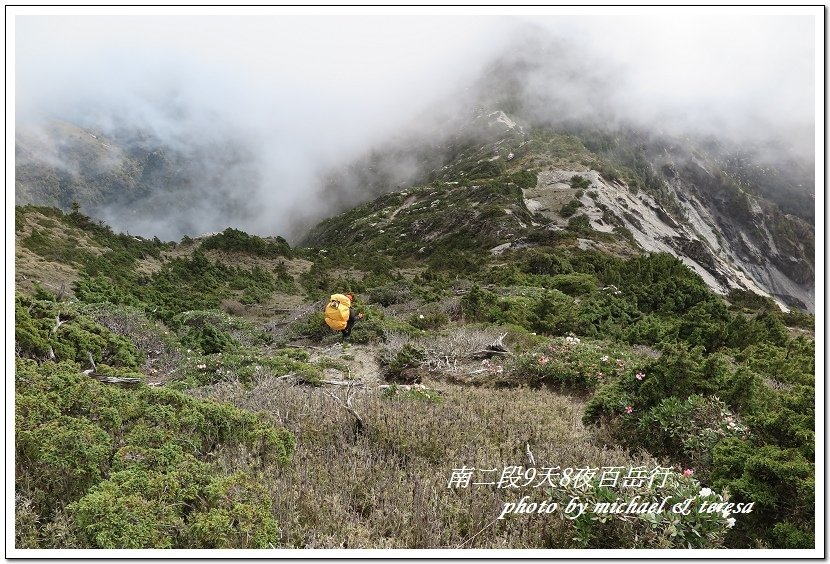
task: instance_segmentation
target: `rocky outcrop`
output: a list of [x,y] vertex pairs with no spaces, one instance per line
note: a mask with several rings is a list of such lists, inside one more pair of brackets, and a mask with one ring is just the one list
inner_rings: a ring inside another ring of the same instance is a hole
[[807,222],[781,213],[775,205],[739,191],[727,192],[714,177],[701,182],[701,176],[710,174],[698,166],[693,175],[687,175],[685,169],[674,170],[670,184],[678,204],[678,210],[668,211],[646,192],[631,190],[622,180],[608,181],[597,171],[556,170],[540,173],[536,187],[524,191],[526,207],[560,223],[565,220],[557,213],[563,202],[574,195],[568,181],[577,174],[591,182],[580,199],[580,212],[588,217],[594,230],[606,232],[626,229],[641,250],[647,252],[667,252],[676,256],[700,275],[714,291],[724,295],[733,289],[745,289],[772,297],[785,309],[796,307],[813,311],[815,306],[812,249],[814,235]]

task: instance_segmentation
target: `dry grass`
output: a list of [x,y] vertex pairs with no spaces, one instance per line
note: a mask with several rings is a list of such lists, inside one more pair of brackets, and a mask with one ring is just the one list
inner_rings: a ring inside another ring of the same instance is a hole
[[66,294],[70,296],[72,286],[80,277],[78,270],[67,265],[45,260],[29,250],[18,245],[15,254],[15,288],[19,291],[26,293],[33,293],[36,285],[57,294],[62,289]]
[[[352,417],[320,389],[290,386],[269,377],[258,382],[251,390],[227,381],[193,393],[233,403],[246,409],[266,412],[297,435],[297,451],[288,468],[258,476],[271,491],[285,546],[304,548],[382,548],[473,547],[506,548],[567,546],[572,532],[559,514],[525,516],[496,520],[504,503],[521,498],[516,490],[480,485],[467,488],[447,488],[452,469],[463,466],[488,469],[525,464],[525,444],[530,444],[538,467],[620,466],[655,465],[645,457],[634,459],[619,449],[608,449],[597,444],[581,423],[582,404],[549,392],[524,389],[504,390],[475,389],[431,383],[443,394],[441,403],[384,397],[371,388],[358,393],[352,405],[367,423],[363,433],[356,433]],[[238,470],[238,452],[221,452],[218,459],[229,471]],[[526,492],[538,502],[549,498],[549,493],[541,489]],[[479,480],[493,474],[477,474]]]

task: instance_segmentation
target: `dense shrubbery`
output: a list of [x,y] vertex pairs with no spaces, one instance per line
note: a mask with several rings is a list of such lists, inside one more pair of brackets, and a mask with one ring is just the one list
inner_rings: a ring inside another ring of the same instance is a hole
[[[693,469],[702,479],[719,487],[728,487],[738,502],[758,502],[753,517],[742,521],[729,538],[739,547],[750,538],[759,539],[771,546],[803,547],[812,542],[813,515],[811,511],[781,511],[781,507],[794,507],[793,498],[811,507],[813,477],[814,435],[814,389],[811,383],[769,387],[759,374],[767,373],[771,364],[775,367],[777,346],[760,345],[768,354],[738,367],[730,367],[731,359],[723,354],[704,355],[702,346],[691,349],[683,344],[663,347],[661,357],[645,365],[642,370],[605,384],[588,403],[585,416],[586,423],[604,422],[616,439],[632,448],[643,448]],[[797,349],[794,345],[790,351],[798,380],[811,380],[809,369],[814,355],[809,348]]]
[[20,495],[29,500],[38,520],[16,534],[34,545],[56,546],[49,536],[49,522],[62,511],[72,520],[76,538],[60,542],[98,548],[235,547],[264,547],[279,541],[268,499],[249,474],[240,473],[227,477],[209,462],[215,450],[243,444],[250,463],[266,466],[287,463],[294,448],[294,436],[257,416],[227,405],[196,399],[171,390],[143,388],[136,391],[107,387],[81,374],[77,363],[42,363],[20,359],[16,367],[16,479]]
[[221,233],[210,236],[200,243],[204,250],[216,249],[230,251],[238,251],[268,258],[285,257],[292,257],[290,245],[282,237],[278,237],[273,241],[269,241],[233,228],[228,228]]
[[644,486],[628,488],[623,498],[618,490],[601,485],[596,477],[583,487],[572,487],[552,489],[552,498],[564,506],[573,498],[578,498],[592,508],[599,504],[609,505],[615,502],[625,504],[634,499],[641,503],[661,503],[665,499],[666,507],[689,500],[693,501],[692,510],[687,516],[669,511],[660,513],[628,513],[623,520],[614,519],[613,515],[587,511],[570,522],[568,527],[569,539],[559,539],[559,543],[576,548],[608,549],[629,548],[673,548],[680,549],[721,547],[733,523],[730,518],[718,512],[696,512],[703,502],[718,503],[728,501],[720,494],[700,487],[700,482],[671,472],[656,495],[655,489]]
[[510,175],[510,180],[520,188],[525,189],[535,187],[537,183],[537,174],[527,170],[523,170]]
[[592,391],[605,382],[612,381],[642,366],[645,360],[638,356],[632,356],[630,351],[608,342],[596,341],[587,341],[570,336],[551,340],[547,346],[517,356],[507,365],[506,376],[500,380],[517,384],[539,385],[544,384],[562,391]]
[[136,369],[143,359],[141,354],[129,339],[112,332],[105,327],[95,322],[72,305],[43,300],[39,300],[26,296],[17,296],[15,300],[15,347],[18,355],[42,360],[53,358],[59,361],[70,360],[83,364],[88,364],[88,355],[91,355],[96,362]]
[[185,311],[217,309],[222,299],[232,297],[235,292],[241,292],[242,303],[257,303],[267,300],[273,292],[285,287],[286,281],[275,277],[259,267],[248,269],[227,266],[219,262],[211,262],[201,251],[197,251],[189,258],[177,258],[167,262],[158,273],[145,277],[118,277],[120,279],[95,277],[82,279],[75,284],[74,289],[77,297],[88,303],[108,302],[118,304],[138,305],[143,303],[153,315],[169,323],[174,315]]

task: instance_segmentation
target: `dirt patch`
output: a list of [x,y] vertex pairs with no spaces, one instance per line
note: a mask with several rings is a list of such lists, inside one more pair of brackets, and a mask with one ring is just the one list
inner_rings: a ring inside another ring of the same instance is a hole
[[394,210],[390,216],[386,220],[387,224],[393,220],[400,211],[412,205],[418,201],[418,198],[414,196],[411,196],[405,200],[401,206]]
[[381,368],[376,358],[377,352],[376,347],[338,343],[329,347],[310,350],[311,355],[310,361],[317,362],[325,358],[335,360],[349,367],[347,375],[338,369],[326,369],[326,377],[332,377],[336,379],[351,379],[372,386],[384,383]]
[[162,262],[155,258],[151,257],[136,261],[136,272],[140,274],[144,274],[149,275],[154,274],[160,271],[162,267]]

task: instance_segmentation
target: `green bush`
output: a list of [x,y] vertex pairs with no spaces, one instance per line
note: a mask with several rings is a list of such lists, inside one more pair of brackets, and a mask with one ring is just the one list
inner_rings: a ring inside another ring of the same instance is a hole
[[666,398],[637,419],[637,442],[654,455],[666,457],[681,464],[683,468],[693,468],[699,480],[708,481],[712,472],[712,450],[717,443],[726,437],[747,438],[748,429],[739,416],[732,412],[724,402],[713,396],[705,397],[698,395],[692,395],[682,401],[673,396]]
[[267,491],[254,480],[251,476],[238,472],[226,478],[214,480],[205,488],[203,501],[196,505],[197,511],[191,515],[183,532],[188,546],[217,549],[228,548],[257,549],[274,548],[280,544],[279,528],[272,514],[271,499]]
[[815,484],[814,465],[795,449],[782,449],[773,445],[759,445],[754,442],[728,438],[716,446],[713,453],[714,467],[714,486],[729,488],[736,500],[756,503],[753,512],[743,517],[728,540],[731,546],[745,546],[757,540],[762,541],[772,548],[815,548]]
[[381,393],[382,397],[414,401],[420,401],[437,404],[441,403],[442,399],[440,395],[434,391],[418,385],[413,386],[406,389],[395,384],[392,384]]
[[17,465],[36,469],[36,488],[35,503],[41,507],[57,507],[60,501],[71,501],[102,480],[108,469],[113,447],[112,438],[101,428],[85,418],[59,417],[17,432],[15,448],[18,456]]
[[[38,538],[47,538],[57,516],[65,514],[84,548],[121,548],[214,547],[205,537],[191,536],[191,526],[198,530],[197,517],[219,508],[238,518],[248,517],[251,521],[230,522],[222,534],[241,547],[261,546],[274,541],[275,526],[260,497],[245,497],[254,490],[240,491],[240,497],[235,497],[221,469],[211,463],[216,448],[245,446],[237,456],[243,465],[270,469],[287,463],[296,445],[292,434],[255,415],[227,405],[197,399],[169,389],[143,387],[133,391],[106,386],[82,374],[75,363],[38,363],[24,359],[18,361],[15,374],[16,400],[16,484],[37,515]],[[246,526],[261,526],[269,540],[245,538]],[[229,498],[211,497],[213,492],[227,491]],[[252,480],[248,474],[234,484]]]
[[574,215],[574,214],[580,207],[584,207],[580,200],[574,198],[567,203],[563,205],[560,211],[560,215],[564,218],[568,218]]
[[[587,480],[573,481],[567,485],[549,489],[551,500],[565,508],[574,497],[590,509],[576,517],[565,519],[566,528],[548,542],[553,547],[565,545],[575,548],[607,549],[632,548],[664,548],[685,549],[721,547],[730,529],[736,522],[718,512],[697,512],[704,502],[719,503],[727,501],[728,497],[703,488],[697,480],[669,471],[664,481],[650,486],[647,480],[642,484],[620,490],[601,485],[597,477]],[[636,507],[643,503],[660,505],[666,499],[663,512],[652,512],[617,514],[594,510],[598,507],[610,508],[615,503],[626,506],[633,501]],[[686,515],[670,510],[675,504],[688,501],[692,510]]]
[[449,319],[446,313],[440,310],[434,309],[428,309],[422,313],[415,313],[408,320],[409,324],[418,329],[425,330],[433,330],[441,328],[448,323]]
[[510,180],[520,188],[524,189],[536,187],[537,182],[537,174],[526,169],[510,175]]
[[583,335],[601,338],[619,338],[630,325],[642,315],[628,298],[605,291],[595,291],[582,299],[576,309],[573,325],[574,332]]
[[501,381],[517,384],[525,384],[535,386],[544,384],[563,391],[592,391],[605,382],[612,381],[641,366],[644,362],[630,353],[606,342],[588,342],[575,337],[556,338],[543,348],[538,348],[528,353],[517,355],[506,365],[506,375]]
[[461,309],[466,320],[473,322],[487,321],[489,317],[489,311],[492,305],[496,302],[496,295],[486,290],[483,290],[475,283],[470,290],[461,298]]
[[597,280],[593,275],[582,273],[574,273],[570,274],[562,274],[554,275],[549,282],[551,287],[564,293],[571,296],[577,296],[592,293],[597,287]]
[[593,231],[590,224],[590,220],[586,214],[580,214],[575,216],[571,216],[567,223],[567,227],[569,231],[579,234],[591,234]]
[[254,255],[268,258],[285,257],[292,257],[290,245],[281,237],[276,237],[274,241],[269,241],[233,228],[227,228],[221,233],[210,236],[202,242],[201,248],[207,250],[214,249],[243,252]]
[[649,314],[640,317],[625,329],[620,337],[631,344],[640,344],[647,345],[676,341],[678,337],[679,327],[679,321],[676,317],[654,314]]
[[574,331],[577,324],[577,307],[572,298],[557,290],[547,290],[536,302],[532,309],[531,328],[540,333],[548,335],[561,335]]
[[402,346],[394,355],[385,367],[385,375],[387,380],[394,380],[400,377],[402,372],[408,368],[418,368],[426,359],[424,351],[408,343]]
[[[129,339],[114,333],[82,313],[75,306],[33,299],[27,296],[17,296],[15,300],[15,346],[19,355],[26,358],[45,359],[50,356],[50,348],[57,361],[71,360],[88,365],[88,353],[92,354],[94,361],[122,367],[137,368],[143,360],[142,354]],[[58,327],[57,318],[61,322]]]
[[561,274],[567,274],[575,271],[568,258],[560,255],[534,249],[525,253],[521,266],[522,271],[530,274],[543,275],[545,274],[554,276]]
[[391,305],[408,302],[412,299],[413,292],[409,285],[403,281],[395,281],[381,286],[372,288],[369,293],[368,299],[370,303],[376,303],[386,307]]
[[571,177],[570,182],[571,188],[583,190],[588,188],[591,186],[591,182],[587,179],[579,175],[575,175]]

